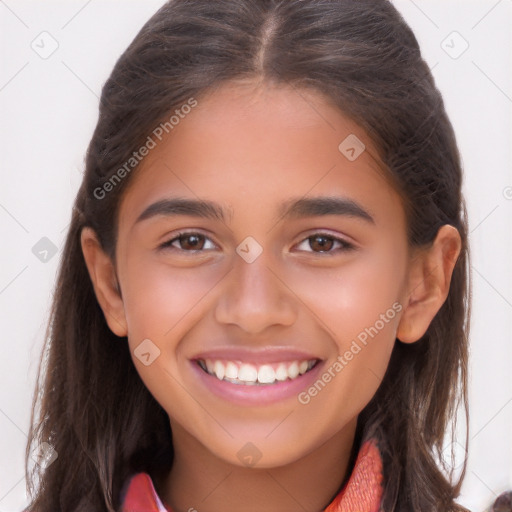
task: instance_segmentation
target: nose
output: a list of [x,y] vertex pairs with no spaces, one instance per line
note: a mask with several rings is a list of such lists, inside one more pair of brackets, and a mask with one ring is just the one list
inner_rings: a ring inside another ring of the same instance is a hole
[[290,288],[285,283],[284,276],[274,269],[270,268],[269,263],[264,256],[265,252],[251,264],[236,256],[233,268],[226,277],[226,282],[216,306],[215,317],[218,322],[224,324],[234,324],[248,333],[255,334],[261,333],[270,326],[290,326],[295,322],[297,311],[297,299]]

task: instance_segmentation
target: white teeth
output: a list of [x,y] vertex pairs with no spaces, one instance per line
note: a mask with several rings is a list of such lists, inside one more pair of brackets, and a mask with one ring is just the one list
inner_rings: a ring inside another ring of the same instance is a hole
[[215,361],[214,366],[214,372],[218,379],[221,380],[224,378],[225,373],[225,369],[223,364],[219,361]]
[[275,373],[276,375],[276,379],[280,381],[284,381],[288,378],[288,374],[286,366],[284,364],[280,364],[277,369]]
[[225,375],[227,378],[232,379],[237,379],[238,377],[238,368],[236,364],[232,362],[228,362],[226,366]]
[[252,365],[248,364],[243,364],[240,368],[238,372],[238,379],[242,381],[249,382],[256,382],[258,378],[258,372],[256,367]]
[[310,360],[294,361],[290,363],[269,364],[265,364],[258,366],[251,364],[232,361],[213,360],[207,359],[198,361],[201,367],[210,374],[215,376],[220,380],[226,380],[235,384],[254,385],[267,385],[285,381],[289,379],[292,380],[305,373],[314,367],[317,361],[316,359]]
[[289,366],[288,370],[288,374],[291,379],[295,379],[299,374],[299,367],[298,362],[294,362]]
[[264,365],[259,368],[258,373],[258,382],[262,383],[263,384],[268,384],[272,383],[276,380],[274,371],[270,365]]

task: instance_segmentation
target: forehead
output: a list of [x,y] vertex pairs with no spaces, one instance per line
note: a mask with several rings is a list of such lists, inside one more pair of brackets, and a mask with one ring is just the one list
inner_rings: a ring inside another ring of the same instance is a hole
[[227,84],[198,98],[196,107],[181,117],[179,121],[161,141],[155,139],[156,144],[135,171],[121,205],[121,218],[133,223],[147,203],[173,196],[213,199],[223,204],[231,217],[238,210],[251,208],[277,210],[287,200],[312,195],[339,195],[365,202],[372,211],[371,202],[399,202],[398,196],[389,184],[373,143],[362,129],[320,94],[314,91],[286,86],[273,86],[243,82]]

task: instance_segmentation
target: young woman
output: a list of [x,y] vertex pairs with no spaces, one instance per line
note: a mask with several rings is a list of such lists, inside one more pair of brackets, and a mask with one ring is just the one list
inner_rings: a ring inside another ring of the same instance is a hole
[[175,512],[391,511],[410,512],[464,510],[455,503],[465,471],[456,479],[441,455],[459,404],[467,415],[467,354],[469,303],[467,220],[461,189],[462,171],[456,141],[441,98],[411,30],[390,2],[370,0],[176,0],[168,2],[149,20],[119,60],[103,88],[98,122],[87,155],[84,179],[77,196],[62,261],[41,373],[45,379],[36,391],[27,457],[43,443],[59,456],[27,473],[33,498],[28,511],[47,512],[171,510]]

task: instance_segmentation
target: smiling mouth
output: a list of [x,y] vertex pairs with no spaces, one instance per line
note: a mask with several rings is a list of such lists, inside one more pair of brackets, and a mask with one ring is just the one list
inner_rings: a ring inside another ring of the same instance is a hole
[[206,359],[197,359],[197,363],[203,371],[219,380],[241,385],[262,385],[266,386],[297,379],[315,367],[319,361],[318,359],[304,360],[297,360],[290,362],[285,362],[268,364],[256,365],[239,361],[230,361]]

